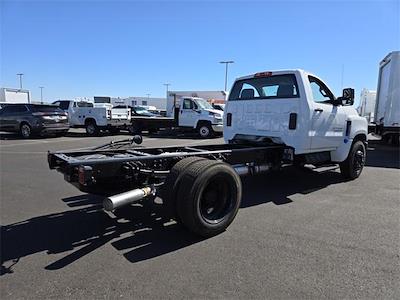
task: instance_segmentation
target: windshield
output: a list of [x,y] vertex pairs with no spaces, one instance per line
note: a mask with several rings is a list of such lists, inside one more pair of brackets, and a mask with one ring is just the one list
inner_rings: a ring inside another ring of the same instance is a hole
[[195,101],[201,109],[213,109],[212,105],[210,103],[203,99],[195,99]]

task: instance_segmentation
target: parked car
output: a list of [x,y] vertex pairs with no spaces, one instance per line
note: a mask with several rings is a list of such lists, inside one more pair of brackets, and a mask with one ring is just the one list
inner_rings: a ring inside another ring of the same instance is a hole
[[135,106],[133,107],[132,108],[132,115],[140,116],[153,117],[157,117],[161,116],[161,115],[150,111],[144,107],[140,106]]
[[28,138],[35,134],[41,134],[39,135],[50,134],[64,135],[68,132],[69,128],[68,118],[66,113],[58,107],[53,105],[29,104],[7,104],[1,106],[0,113],[0,131],[19,133],[23,138]]

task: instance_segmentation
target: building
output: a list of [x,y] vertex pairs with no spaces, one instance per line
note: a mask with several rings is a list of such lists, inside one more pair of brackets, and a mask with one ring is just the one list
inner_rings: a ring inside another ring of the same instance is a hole
[[368,122],[373,122],[374,120],[374,115],[376,99],[376,91],[372,91],[365,88],[361,90],[360,99],[360,104],[357,110],[361,117],[362,116],[363,116],[367,118]]

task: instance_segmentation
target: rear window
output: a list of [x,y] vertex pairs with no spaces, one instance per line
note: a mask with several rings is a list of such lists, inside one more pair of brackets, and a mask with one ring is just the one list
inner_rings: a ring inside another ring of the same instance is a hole
[[80,107],[94,107],[94,104],[89,102],[76,102],[77,106]]
[[286,75],[278,75],[266,77],[257,77],[236,81],[230,93],[229,100],[239,100],[262,99],[269,99],[292,98],[298,98],[299,96],[298,87],[295,75],[293,74]]
[[52,105],[32,105],[30,108],[32,112],[63,112],[58,106]]

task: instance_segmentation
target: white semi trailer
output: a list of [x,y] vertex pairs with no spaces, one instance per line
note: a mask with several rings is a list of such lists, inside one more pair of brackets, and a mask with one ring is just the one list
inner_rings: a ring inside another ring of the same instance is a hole
[[393,51],[386,56],[380,63],[379,70],[379,74],[377,90],[377,95],[375,107],[375,126],[373,129],[376,135],[381,136],[383,140],[397,145],[399,144],[400,126],[400,51]]

